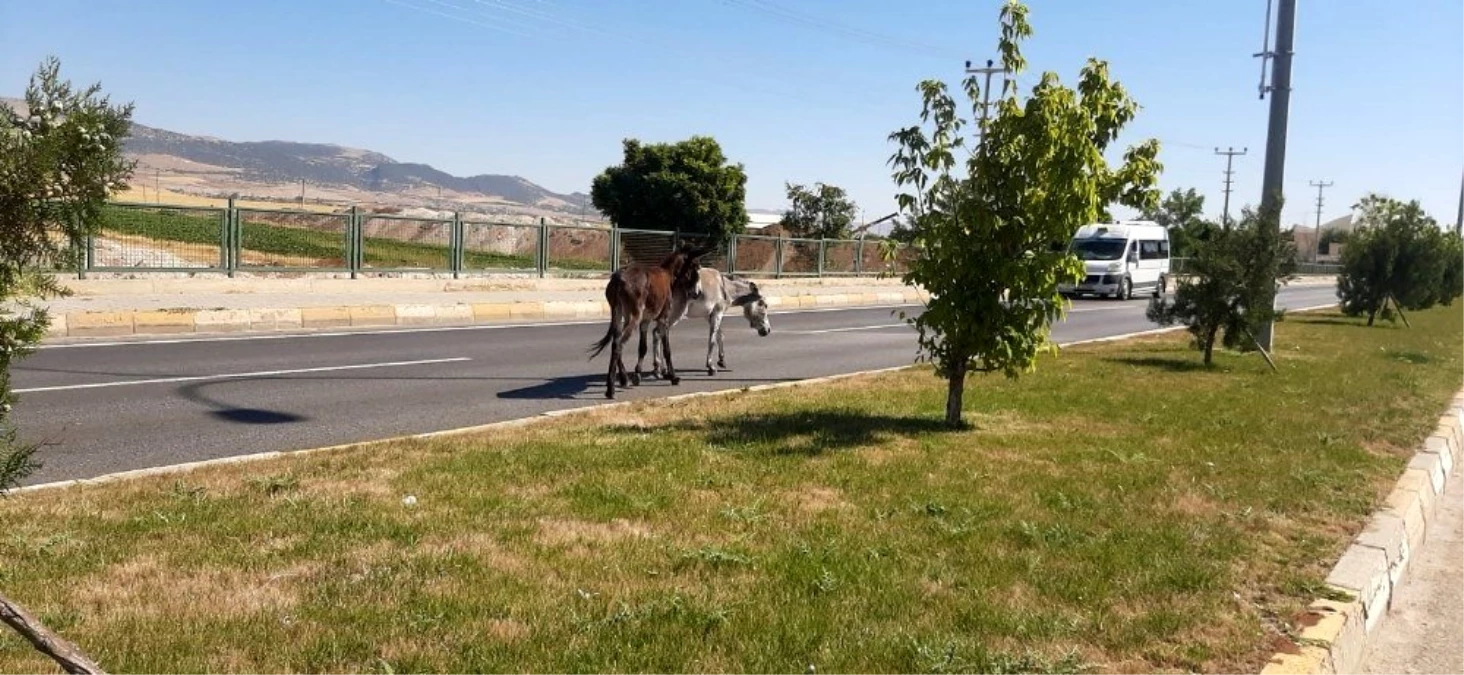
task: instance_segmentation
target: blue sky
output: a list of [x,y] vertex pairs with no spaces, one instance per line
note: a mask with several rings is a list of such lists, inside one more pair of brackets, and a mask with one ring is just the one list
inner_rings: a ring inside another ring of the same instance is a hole
[[[619,161],[623,137],[662,141],[709,133],[748,171],[750,208],[781,208],[785,181],[845,186],[871,219],[894,211],[887,134],[918,119],[917,81],[932,76],[956,85],[966,60],[993,58],[1000,0],[931,1],[908,5],[888,0],[333,0],[228,2],[223,0],[0,0],[0,95],[19,95],[35,66],[49,53],[61,57],[64,74],[79,84],[100,80],[115,99],[136,101],[138,123],[235,140],[279,139],[333,143],[379,150],[401,161],[425,162],[456,174],[513,173],[558,191],[585,190],[594,174]],[[1301,0],[1298,12],[1286,176],[1286,223],[1313,221],[1314,179],[1331,180],[1323,219],[1340,215],[1367,190],[1420,201],[1437,219],[1453,223],[1464,162],[1461,36],[1464,13],[1458,0],[1413,0],[1388,4],[1355,0]],[[1265,0],[1029,0],[1034,34],[1024,47],[1031,68],[1020,81],[1029,86],[1047,69],[1071,84],[1086,57],[1101,57],[1144,108],[1119,143],[1153,136],[1163,141],[1163,188],[1195,187],[1205,193],[1208,214],[1220,213],[1223,158],[1212,154],[1215,146],[1250,149],[1237,160],[1232,212],[1259,201],[1268,103],[1257,98]]]

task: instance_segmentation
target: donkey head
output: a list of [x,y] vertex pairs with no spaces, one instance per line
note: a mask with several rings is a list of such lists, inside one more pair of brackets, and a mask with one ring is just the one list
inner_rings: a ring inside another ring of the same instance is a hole
[[772,332],[768,316],[768,307],[767,302],[754,282],[749,282],[747,292],[736,297],[733,301],[733,306],[740,306],[743,310],[744,317],[748,320],[750,326],[756,330],[759,336],[765,337]]

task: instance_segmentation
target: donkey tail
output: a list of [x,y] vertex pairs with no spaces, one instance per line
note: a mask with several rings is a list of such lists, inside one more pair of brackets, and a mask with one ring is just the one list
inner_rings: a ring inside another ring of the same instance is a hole
[[611,278],[606,288],[605,295],[611,309],[609,326],[605,335],[598,341],[592,344],[588,350],[590,354],[589,359],[593,360],[609,345],[620,336],[619,326],[621,319],[617,310],[616,297],[624,284],[619,274],[614,274]]
[[597,342],[593,343],[588,350],[590,353],[589,359],[593,360],[616,338],[618,333],[615,319],[613,317],[611,323],[608,329],[606,335]]

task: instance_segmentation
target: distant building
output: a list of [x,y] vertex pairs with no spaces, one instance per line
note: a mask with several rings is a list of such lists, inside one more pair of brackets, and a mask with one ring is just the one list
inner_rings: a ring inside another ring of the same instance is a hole
[[746,229],[749,233],[759,233],[768,228],[776,224],[782,220],[782,213],[759,212],[749,211]]

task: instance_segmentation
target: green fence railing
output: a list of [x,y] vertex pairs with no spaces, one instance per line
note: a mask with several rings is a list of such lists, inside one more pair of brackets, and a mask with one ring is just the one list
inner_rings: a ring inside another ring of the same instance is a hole
[[[325,273],[357,275],[415,273],[466,275],[509,273],[555,276],[603,276],[629,262],[657,260],[680,242],[700,239],[691,233],[548,224],[542,217],[537,224],[505,223],[470,219],[473,214],[426,218],[352,210],[342,213],[239,207],[231,199],[226,207],[202,207],[126,202],[107,203],[98,229],[84,241],[84,255],[76,256],[75,271],[84,278],[87,273],[205,272],[210,273]],[[895,261],[885,261],[878,241],[782,238],[759,235],[738,235],[703,259],[703,264],[744,276],[790,277],[866,276],[902,272],[914,250],[903,244]]]

